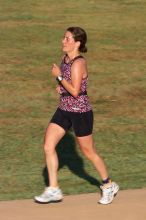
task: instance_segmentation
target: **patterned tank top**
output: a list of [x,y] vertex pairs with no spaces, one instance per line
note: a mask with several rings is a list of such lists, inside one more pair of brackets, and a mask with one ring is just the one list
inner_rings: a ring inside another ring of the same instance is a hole
[[[86,112],[91,110],[92,109],[90,104],[89,102],[89,98],[86,92],[87,90],[87,85],[88,77],[82,79],[80,93],[76,98],[69,94],[67,90],[61,85],[60,86],[60,90],[61,94],[60,95],[60,99],[59,108],[65,111],[83,113],[81,112]],[[70,84],[71,82],[71,67],[74,61],[79,58],[83,58],[84,60],[84,57],[80,55],[76,57],[68,63],[65,62],[66,55],[62,61],[61,66],[61,71],[62,75],[66,81],[67,80]],[[66,95],[67,94],[69,95]]]

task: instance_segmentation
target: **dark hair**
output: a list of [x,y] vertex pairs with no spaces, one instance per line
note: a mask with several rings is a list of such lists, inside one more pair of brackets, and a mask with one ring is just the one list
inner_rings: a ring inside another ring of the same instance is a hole
[[81,29],[83,28],[77,27],[70,27],[66,29],[68,30],[67,31],[71,32],[73,36],[73,37],[76,42],[79,41],[80,43],[79,51],[85,53],[87,52],[87,47],[85,45],[87,41],[87,35],[85,31],[86,30]]

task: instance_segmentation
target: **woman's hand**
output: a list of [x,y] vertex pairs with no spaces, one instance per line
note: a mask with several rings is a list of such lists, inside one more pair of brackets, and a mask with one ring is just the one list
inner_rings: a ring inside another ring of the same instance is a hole
[[61,75],[61,71],[59,67],[57,66],[59,65],[53,64],[52,67],[51,71],[53,76],[57,77],[57,76]]
[[60,94],[61,94],[60,86],[57,86],[56,89],[57,93]]

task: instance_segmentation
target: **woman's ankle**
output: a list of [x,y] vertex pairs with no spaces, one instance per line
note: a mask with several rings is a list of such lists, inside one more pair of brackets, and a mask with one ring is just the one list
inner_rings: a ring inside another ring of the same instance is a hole
[[105,188],[110,186],[112,182],[110,178],[108,176],[107,178],[102,180],[102,184]]

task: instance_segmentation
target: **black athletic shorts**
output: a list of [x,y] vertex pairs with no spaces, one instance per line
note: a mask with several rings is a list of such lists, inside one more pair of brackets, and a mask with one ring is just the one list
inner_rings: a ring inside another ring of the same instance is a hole
[[92,110],[87,112],[80,113],[72,112],[65,111],[58,108],[52,118],[50,122],[53,123],[54,123],[60,126],[66,131],[67,131],[72,127],[77,137],[81,137],[86,136],[92,134],[93,126],[93,114]]

